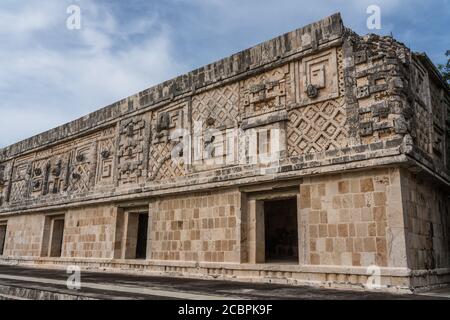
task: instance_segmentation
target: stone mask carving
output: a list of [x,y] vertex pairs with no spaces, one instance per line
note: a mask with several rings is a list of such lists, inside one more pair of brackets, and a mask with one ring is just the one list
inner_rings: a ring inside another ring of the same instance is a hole
[[308,97],[312,99],[317,97],[319,92],[318,88],[314,85],[312,84],[308,84],[306,92]]
[[34,176],[40,176],[42,173],[42,169],[40,168],[35,168],[34,171]]
[[168,113],[166,112],[164,112],[158,115],[158,119],[156,127],[156,130],[158,133],[164,130],[168,130],[170,126],[170,118]]
[[61,168],[62,164],[61,160],[59,160],[56,165],[54,169],[52,170],[52,174],[57,177],[60,176],[61,172]]
[[81,162],[85,160],[85,156],[84,154],[80,154],[76,156],[76,160],[79,162]]
[[101,152],[102,159],[108,159],[110,156],[110,152],[109,150],[105,150]]

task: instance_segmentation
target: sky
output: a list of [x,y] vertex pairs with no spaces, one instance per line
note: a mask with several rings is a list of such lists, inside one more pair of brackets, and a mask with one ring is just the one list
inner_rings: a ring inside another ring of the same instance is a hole
[[[0,148],[73,120],[154,85],[325,17],[340,11],[345,25],[360,34],[375,33],[393,36],[415,51],[426,52],[435,63],[444,63],[446,50],[450,49],[449,25],[450,21],[450,0],[320,0],[316,1],[288,0],[127,0],[0,0]],[[381,12],[381,30],[367,29],[367,7],[376,4]],[[80,9],[80,28],[67,28],[67,21],[73,22],[73,4]]]

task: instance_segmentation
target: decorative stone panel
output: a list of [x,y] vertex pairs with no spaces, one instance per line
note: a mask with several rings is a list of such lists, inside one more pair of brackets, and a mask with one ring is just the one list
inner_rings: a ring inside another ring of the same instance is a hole
[[148,178],[151,180],[160,180],[173,179],[185,175],[188,157],[190,157],[189,132],[188,103],[181,103],[159,111],[152,113],[151,142],[149,156],[149,169]]
[[289,154],[293,156],[303,154],[343,148],[348,145],[346,125],[346,112],[343,97],[336,100],[331,100],[294,109],[289,112],[289,122],[287,128],[288,146]]
[[28,156],[30,157],[23,158],[15,162],[13,169],[12,175],[11,184],[7,198],[7,202],[16,203],[22,201],[29,196],[29,192],[28,188],[32,171],[32,157]]
[[98,142],[97,148],[96,161],[97,165],[96,172],[96,183],[98,186],[111,185],[114,181],[115,160],[116,152],[116,147],[115,145],[117,140],[115,127],[105,131],[103,135]]
[[5,162],[1,164],[0,165],[0,208],[6,200],[7,196],[7,190],[9,189],[11,170],[11,162]]
[[117,178],[119,186],[142,183],[146,177],[147,171],[148,148],[149,130],[149,122],[148,120],[149,114],[142,116],[137,116],[124,120],[120,123],[119,138],[117,156],[117,168],[118,174]]
[[92,189],[94,181],[93,180],[95,173],[95,167],[93,164],[95,157],[95,142],[82,145],[78,146],[72,153],[70,169],[68,179],[68,186],[67,191],[71,193],[85,193]]
[[210,127],[221,129],[233,127],[237,127],[237,123],[239,119],[238,100],[239,102],[239,87],[238,83],[233,83],[235,84],[228,85],[210,90],[194,95],[192,99],[192,122],[202,122],[203,128]]
[[285,109],[292,101],[293,96],[292,91],[293,81],[293,77],[291,73],[289,64],[286,65],[253,77],[241,82],[240,87],[240,112],[243,119]]
[[295,64],[297,89],[296,96],[297,103],[303,105],[320,102],[325,100],[337,98],[340,94],[339,83],[341,82],[339,78],[344,76],[341,71],[342,65],[338,63],[337,50],[335,48],[304,58]]

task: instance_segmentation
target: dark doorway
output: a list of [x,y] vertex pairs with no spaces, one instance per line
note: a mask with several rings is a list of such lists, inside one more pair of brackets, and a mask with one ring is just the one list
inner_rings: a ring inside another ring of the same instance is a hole
[[264,215],[265,237],[265,262],[298,262],[298,235],[297,212],[297,200],[294,198],[285,200],[267,201],[264,202]]
[[148,222],[148,214],[146,213],[140,213],[138,219],[138,230],[136,248],[136,259],[146,259],[147,244]]
[[4,251],[5,242],[6,238],[6,225],[0,225],[0,256],[2,256]]
[[54,219],[53,222],[51,239],[50,248],[50,257],[61,257],[62,251],[62,247],[64,230],[64,226],[65,220],[63,219]]

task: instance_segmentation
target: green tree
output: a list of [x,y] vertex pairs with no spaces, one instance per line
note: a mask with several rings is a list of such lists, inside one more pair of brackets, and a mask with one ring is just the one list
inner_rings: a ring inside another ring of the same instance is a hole
[[445,54],[447,58],[447,62],[444,66],[444,64],[440,64],[439,63],[438,68],[442,75],[445,81],[449,84],[450,84],[450,50],[447,50]]

